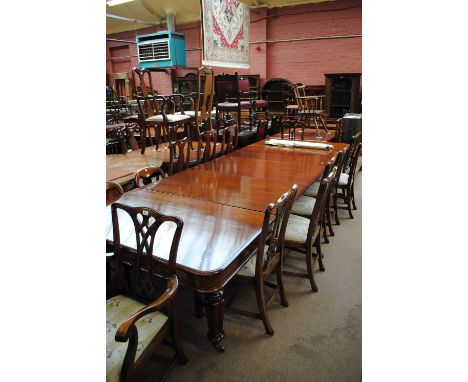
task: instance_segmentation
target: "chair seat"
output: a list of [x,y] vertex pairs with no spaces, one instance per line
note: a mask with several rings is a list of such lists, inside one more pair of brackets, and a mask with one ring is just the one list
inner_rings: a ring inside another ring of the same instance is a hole
[[297,113],[302,114],[321,114],[325,111],[323,110],[311,110],[305,109],[307,110],[301,110]]
[[314,197],[306,196],[302,196],[296,200],[293,204],[291,209],[291,213],[294,214],[304,216],[311,216],[315,203],[316,199]]
[[[185,115],[187,115],[194,119],[195,115],[195,111],[193,110],[187,110],[189,111],[184,111]],[[216,115],[216,109],[214,109],[211,111],[211,115],[214,116]],[[176,115],[181,115],[181,112],[176,112]],[[199,112],[198,110],[198,116],[202,115],[201,114],[200,110]]]
[[341,173],[340,176],[338,184],[338,186],[346,186],[348,184],[349,174],[345,173]]
[[220,111],[221,109],[226,110],[237,110],[239,106],[239,104],[238,103],[228,102],[222,102],[224,103],[219,103],[218,102],[217,107]]
[[[239,271],[238,274],[242,276],[253,277],[255,277],[256,259],[256,255],[255,253],[248,261]],[[266,254],[268,250],[268,246],[266,245],[265,244],[264,254]],[[264,257],[264,264],[265,264],[267,260],[265,256]]]
[[320,185],[320,181],[313,183],[304,193],[303,195],[316,198],[318,194],[318,192]]
[[299,215],[290,214],[285,234],[285,241],[287,241],[301,244],[305,244],[306,242],[308,230],[309,228],[310,220],[304,217],[298,216]]
[[268,106],[268,101],[261,99],[257,99],[256,102],[256,107],[259,108],[263,108]]
[[124,120],[138,120],[138,114],[134,114],[121,118]]
[[298,109],[298,105],[288,105],[287,104],[286,109],[290,109],[291,111],[291,109],[296,110]]
[[[173,114],[167,114],[167,119],[169,123],[182,122],[180,121],[190,120],[190,115]],[[163,121],[163,117],[160,113],[159,115],[153,116],[146,119],[147,122],[155,122],[162,123]]]
[[[129,342],[119,342],[115,341],[115,334],[120,325],[133,314],[144,307],[145,305],[125,296],[119,295],[106,301],[106,382],[114,381],[119,382],[120,376],[121,368],[127,348]],[[146,347],[161,329],[169,318],[159,311],[147,314],[136,322],[136,327],[138,331],[138,345],[135,357],[136,362]]]

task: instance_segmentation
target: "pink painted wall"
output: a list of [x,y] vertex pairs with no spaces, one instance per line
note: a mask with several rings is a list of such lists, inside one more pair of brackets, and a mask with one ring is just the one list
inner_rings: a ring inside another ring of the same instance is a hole
[[[241,74],[260,74],[262,84],[270,78],[286,78],[292,82],[299,82],[309,85],[325,85],[324,73],[362,72],[362,37],[318,40],[312,41],[298,41],[267,43],[254,43],[259,41],[292,39],[331,36],[353,35],[362,33],[362,11],[361,0],[338,0],[324,3],[279,8],[251,10],[250,47],[250,70],[236,70]],[[107,41],[106,58],[107,81],[112,81],[112,73],[126,70],[131,78],[131,68],[138,65],[137,56],[126,60],[110,61],[108,57],[119,57],[118,53],[126,51],[121,46],[129,45],[127,51],[132,57],[137,55],[136,45]],[[200,22],[178,26],[177,31],[185,32],[187,66],[196,67],[201,66],[201,43]],[[154,88],[161,94],[167,94],[172,92],[170,73],[156,72],[153,75]],[[110,38],[135,41],[135,35],[155,32],[161,29],[154,27],[128,32],[124,32],[106,36]],[[215,68],[215,73],[234,73],[235,69]],[[176,76],[183,76],[187,72],[180,70]]]

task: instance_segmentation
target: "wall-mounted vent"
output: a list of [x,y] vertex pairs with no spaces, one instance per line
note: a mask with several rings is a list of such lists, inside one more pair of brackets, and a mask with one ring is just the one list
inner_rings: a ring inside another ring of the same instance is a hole
[[139,55],[140,61],[162,60],[166,60],[170,59],[169,40],[161,40],[157,42],[150,42],[138,45]]

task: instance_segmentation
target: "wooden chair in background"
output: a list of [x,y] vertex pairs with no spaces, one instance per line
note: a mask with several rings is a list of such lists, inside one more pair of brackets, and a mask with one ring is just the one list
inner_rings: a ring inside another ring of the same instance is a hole
[[[113,240],[116,259],[116,270],[118,294],[106,301],[106,325],[107,329],[106,342],[106,381],[133,381],[142,366],[152,357],[157,347],[164,343],[175,349],[175,354],[163,378],[166,377],[177,359],[184,365],[187,361],[181,343],[176,314],[175,298],[178,288],[178,280],[176,274],[176,261],[179,242],[183,227],[183,221],[176,217],[163,215],[152,209],[144,207],[131,207],[115,202],[112,207]],[[154,240],[158,231],[173,236],[166,269],[157,268],[155,263],[153,251]],[[134,232],[136,247],[134,253],[125,251],[120,242],[121,233],[125,236]],[[160,275],[166,279],[166,290],[161,294],[155,274],[157,269]],[[131,280],[123,279],[124,267],[130,269]],[[175,230],[171,231],[168,226],[175,226]]]
[[152,183],[157,183],[165,177],[165,172],[159,167],[146,167],[137,171],[135,175],[135,180],[134,178],[136,188],[142,188],[144,185]]
[[195,128],[199,133],[203,123],[209,130],[213,129],[212,122],[212,118],[216,116],[216,111],[213,110],[214,90],[214,72],[211,67],[200,67],[197,71],[197,87],[198,91],[195,95],[194,110],[183,111],[185,115],[189,115],[194,120]]
[[[351,208],[351,204],[354,210],[358,209],[357,208],[355,203],[354,192],[354,178],[357,164],[359,157],[361,151],[362,143],[359,143],[353,147],[353,151],[350,157],[350,165],[348,170],[341,173],[339,179],[334,197],[334,203],[335,215],[337,216],[338,209],[345,209],[349,212],[349,216],[352,220],[354,218],[352,214]],[[342,206],[338,205],[338,199],[342,199],[344,204],[347,206]]]
[[[265,330],[269,335],[273,335],[274,331],[269,320],[267,309],[274,300],[277,295],[279,295],[283,306],[288,306],[283,280],[283,260],[284,238],[288,221],[289,212],[298,187],[295,183],[290,190],[279,198],[275,203],[271,203],[265,211],[262,229],[256,250],[252,256],[238,273],[237,278],[251,283],[254,285],[259,313],[251,312],[231,307],[238,290],[226,305],[226,311],[262,320]],[[266,286],[273,289],[273,293],[267,301],[265,299],[264,287]],[[276,284],[266,280],[272,273],[276,273]]]
[[[308,278],[311,286],[312,291],[317,292],[318,288],[315,281],[313,269],[317,260],[321,271],[325,270],[323,263],[323,256],[321,248],[321,239],[322,225],[325,205],[330,191],[333,179],[338,168],[334,167],[327,176],[321,181],[317,197],[313,206],[312,212],[309,218],[290,213],[284,240],[284,247],[298,252],[304,254],[306,259],[307,273],[301,273],[289,271],[283,271],[283,274],[288,276]],[[314,246],[317,252],[313,253]]]

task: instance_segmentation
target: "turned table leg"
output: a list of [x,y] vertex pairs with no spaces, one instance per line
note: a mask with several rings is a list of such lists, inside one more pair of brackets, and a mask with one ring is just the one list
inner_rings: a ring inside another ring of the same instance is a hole
[[211,341],[216,350],[220,352],[224,352],[224,347],[220,344],[224,337],[223,323],[224,317],[224,294],[222,290],[216,292],[207,294],[207,302],[206,306],[207,312],[207,318],[209,330],[207,335],[209,340]]

